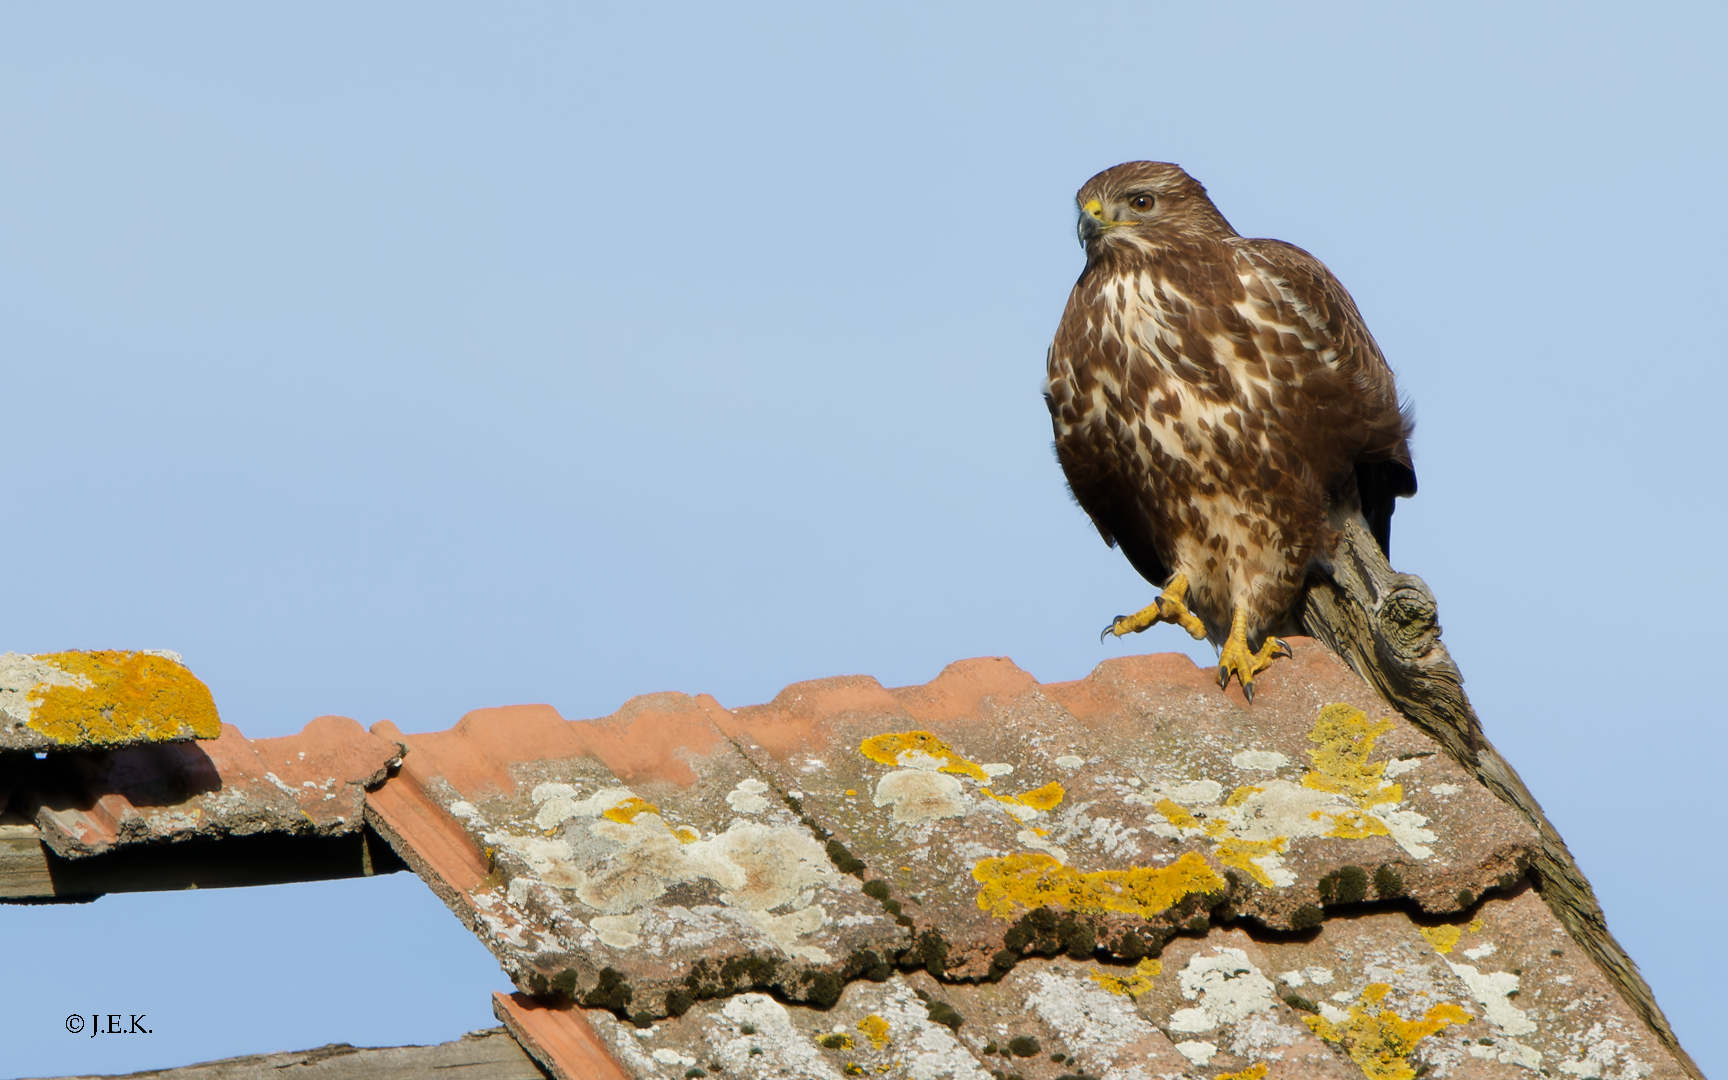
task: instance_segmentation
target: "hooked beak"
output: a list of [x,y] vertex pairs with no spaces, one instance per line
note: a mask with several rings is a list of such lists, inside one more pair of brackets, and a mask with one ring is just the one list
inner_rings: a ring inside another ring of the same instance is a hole
[[1080,244],[1084,247],[1097,238],[1110,228],[1121,223],[1107,221],[1103,215],[1103,208],[1099,199],[1093,199],[1081,206],[1077,226],[1077,233]]

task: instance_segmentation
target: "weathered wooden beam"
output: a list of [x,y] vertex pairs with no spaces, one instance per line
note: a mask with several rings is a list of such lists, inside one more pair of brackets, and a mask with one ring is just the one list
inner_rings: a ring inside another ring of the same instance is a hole
[[1435,738],[1450,756],[1537,828],[1542,847],[1531,870],[1537,889],[1553,914],[1637,1013],[1695,1077],[1703,1075],[1679,1043],[1637,966],[1614,938],[1591,887],[1563,841],[1517,773],[1487,739],[1464,690],[1462,674],[1443,644],[1435,596],[1420,578],[1394,571],[1370,534],[1354,521],[1343,530],[1330,579],[1311,583],[1302,619],[1306,633],[1324,642],[1408,720]]
[[0,902],[81,902],[109,893],[251,886],[369,876],[407,869],[394,852],[370,828],[336,836],[302,836],[270,834],[123,847],[102,855],[73,859],[59,857],[42,842],[38,829],[32,824],[0,824]]
[[[133,1073],[113,1080],[274,1080],[288,1074],[303,1080],[417,1080],[432,1076],[459,1076],[464,1080],[544,1080],[545,1074],[502,1027],[469,1033],[460,1039],[437,1045],[384,1048],[361,1048],[346,1044],[333,1044],[310,1050],[232,1058],[169,1069]],[[94,1077],[67,1078],[61,1080],[100,1080]]]

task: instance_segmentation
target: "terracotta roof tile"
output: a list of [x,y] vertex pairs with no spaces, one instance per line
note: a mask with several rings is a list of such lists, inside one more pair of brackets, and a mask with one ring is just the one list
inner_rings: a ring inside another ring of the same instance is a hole
[[[214,741],[86,756],[0,756],[1,808],[64,858],[100,868],[105,853],[181,840],[332,836],[372,827],[486,943],[524,994],[496,1003],[509,1028],[556,1076],[684,1077],[719,1066],[730,1076],[1121,1075],[1168,1073],[1409,1076],[1420,1063],[1453,1076],[1514,1076],[1535,1068],[1581,1075],[1679,1076],[1683,1072],[1529,888],[1525,870],[1540,841],[1533,827],[1314,641],[1293,639],[1296,655],[1264,673],[1252,708],[1181,655],[1112,659],[1083,680],[1044,685],[1003,657],[957,661],[926,685],[890,689],[863,675],[796,683],[767,704],[729,711],[708,695],[646,694],[598,721],[569,721],[545,704],[476,710],[448,731],[418,734],[326,716],[291,738],[248,741],[230,726]],[[33,843],[2,822],[5,845]]]

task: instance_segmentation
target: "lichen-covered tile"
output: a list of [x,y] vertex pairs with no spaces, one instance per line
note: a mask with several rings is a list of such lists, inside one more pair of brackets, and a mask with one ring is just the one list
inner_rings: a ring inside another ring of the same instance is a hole
[[[663,694],[635,699],[611,718],[569,724],[547,710],[487,710],[442,736],[403,736],[415,780],[486,857],[489,872],[471,882],[457,899],[478,920],[493,918],[508,929],[487,937],[520,987],[531,993],[557,992],[645,1019],[679,1013],[701,998],[760,988],[797,1000],[831,1003],[849,978],[881,968],[908,945],[906,935],[863,890],[859,879],[841,873],[817,838],[710,720],[721,709],[709,699]],[[465,745],[490,747],[481,762],[453,760]]]
[[1223,694],[1186,657],[1168,656],[1111,660],[1082,682],[1041,686],[1005,659],[960,661],[927,686],[887,690],[867,678],[825,680],[791,686],[769,705],[737,710],[717,721],[829,839],[838,860],[852,862],[889,913],[916,934],[914,959],[947,979],[998,975],[1022,957],[1063,952],[1080,958],[1101,947],[1132,962],[1180,929],[1203,930],[1211,919],[1245,915],[1282,930],[1316,926],[1327,908],[1396,896],[1441,913],[1467,907],[1486,891],[1516,883],[1536,842],[1535,831],[1443,755],[1429,738],[1385,709],[1370,689],[1315,643],[1298,641],[1298,658],[1281,664],[1250,708]]
[[179,654],[164,650],[93,650],[34,655],[0,652],[0,751],[53,751],[103,749],[217,738],[221,724],[209,688],[187,668]]
[[17,811],[32,810],[43,841],[62,858],[97,856],[124,845],[265,834],[324,836],[347,834],[363,827],[365,789],[382,781],[401,750],[396,743],[365,732],[353,719],[326,717],[312,721],[297,735],[250,742],[234,726],[223,724],[221,738],[193,743],[127,747],[106,756],[71,762],[55,756],[27,765],[31,774],[22,778],[9,807]]
[[1492,889],[1510,887],[1521,878],[1539,841],[1533,828],[1444,754],[1433,740],[1386,707],[1372,690],[1322,646],[1306,639],[1291,639],[1297,656],[1274,667],[1250,707],[1218,690],[1182,656],[1129,657],[1104,663],[1087,680],[1044,688],[1082,722],[1119,767],[1116,776],[1093,782],[1099,787],[1129,783],[1135,790],[1116,797],[1076,785],[1075,799],[1095,798],[1091,814],[1203,851],[1232,880],[1232,908],[1276,928],[1299,930],[1315,924],[1326,907],[1394,897],[1409,899],[1433,913],[1461,910]]
[[[622,1065],[639,1077],[748,1077],[754,1080],[796,1080],[866,1076],[900,1080],[992,1080],[991,1067],[964,1037],[964,1023],[942,999],[947,990],[926,977],[894,976],[879,982],[863,980],[852,983],[830,1009],[785,1004],[763,993],[745,993],[699,1004],[679,1018],[639,1028],[606,1014],[587,1014]],[[1053,1065],[1041,1054],[1039,1064]],[[1043,1072],[1027,1072],[1028,1080]]]
[[1330,919],[1309,939],[1257,938],[1234,928],[1173,940],[1158,959],[1158,971],[1132,990],[1138,1010],[1198,1064],[1237,1069],[1243,1061],[1266,1064],[1270,1075],[1354,1075],[1376,1080],[1562,1075],[1610,1078],[1683,1077],[1681,1068],[1634,1018],[1592,965],[1572,944],[1534,892],[1523,888],[1507,899],[1493,899],[1452,923],[1417,922],[1400,909]]
[[[948,979],[997,975],[1025,949],[1089,954],[1099,943],[1098,924],[1114,914],[1117,939],[1151,925],[1163,933],[1202,914],[1229,891],[1226,882],[1201,856],[1149,837],[1157,851],[1146,851],[1132,830],[1110,834],[1108,822],[1085,817],[1093,802],[1075,802],[1070,791],[1077,779],[1116,769],[1085,729],[1028,676],[1006,660],[975,660],[954,664],[928,686],[890,692],[868,679],[829,680],[792,686],[768,705],[738,710],[719,722],[831,840],[837,860],[867,877],[869,892],[916,935],[915,961]],[[1019,928],[1024,941],[1007,943],[1032,908],[1062,908],[1064,917]],[[1101,919],[1075,920],[1075,909]]]

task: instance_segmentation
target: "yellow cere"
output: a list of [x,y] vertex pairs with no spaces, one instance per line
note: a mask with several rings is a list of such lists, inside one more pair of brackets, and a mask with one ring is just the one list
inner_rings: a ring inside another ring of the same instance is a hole
[[858,1022],[857,1029],[868,1038],[874,1047],[880,1051],[890,1040],[890,1025],[888,1021],[879,1015],[871,1014]]
[[1213,1080],[1264,1080],[1268,1072],[1268,1066],[1263,1063],[1257,1063],[1239,1071],[1230,1073],[1220,1073]]
[[1197,853],[1189,852],[1167,867],[1080,872],[1045,854],[1028,852],[980,860],[971,873],[981,885],[977,906],[998,918],[1011,919],[1016,908],[1058,907],[1081,913],[1116,912],[1146,917],[1163,912],[1190,894],[1225,891],[1226,883]]
[[1465,1024],[1472,1019],[1471,1014],[1453,1004],[1439,1004],[1429,1008],[1421,1019],[1406,1020],[1389,1009],[1376,1007],[1391,989],[1386,983],[1370,983],[1363,991],[1357,1004],[1351,1006],[1346,1020],[1336,1023],[1321,1016],[1304,1016],[1304,1022],[1323,1040],[1343,1047],[1369,1080],[1413,1080],[1417,1074],[1408,1059],[1421,1040],[1453,1024]]
[[1134,997],[1149,992],[1153,987],[1152,979],[1162,972],[1161,960],[1145,958],[1139,961],[1132,975],[1120,976],[1101,970],[1090,972],[1090,979],[1112,994]]
[[625,824],[632,824],[637,816],[646,813],[659,815],[658,807],[638,797],[633,796],[623,802],[605,811],[603,816],[610,820]]
[[917,751],[940,762],[939,771],[965,775],[987,783],[988,776],[979,765],[955,753],[951,747],[932,733],[923,731],[884,734],[865,739],[860,748],[864,756],[880,763],[897,766],[901,764],[901,756]]
[[197,738],[218,738],[221,724],[208,688],[185,667],[165,657],[130,651],[78,651],[39,655],[35,658],[80,679],[85,686],[38,683],[28,698],[32,710],[27,727],[61,743],[98,744],[171,738],[189,732]]

